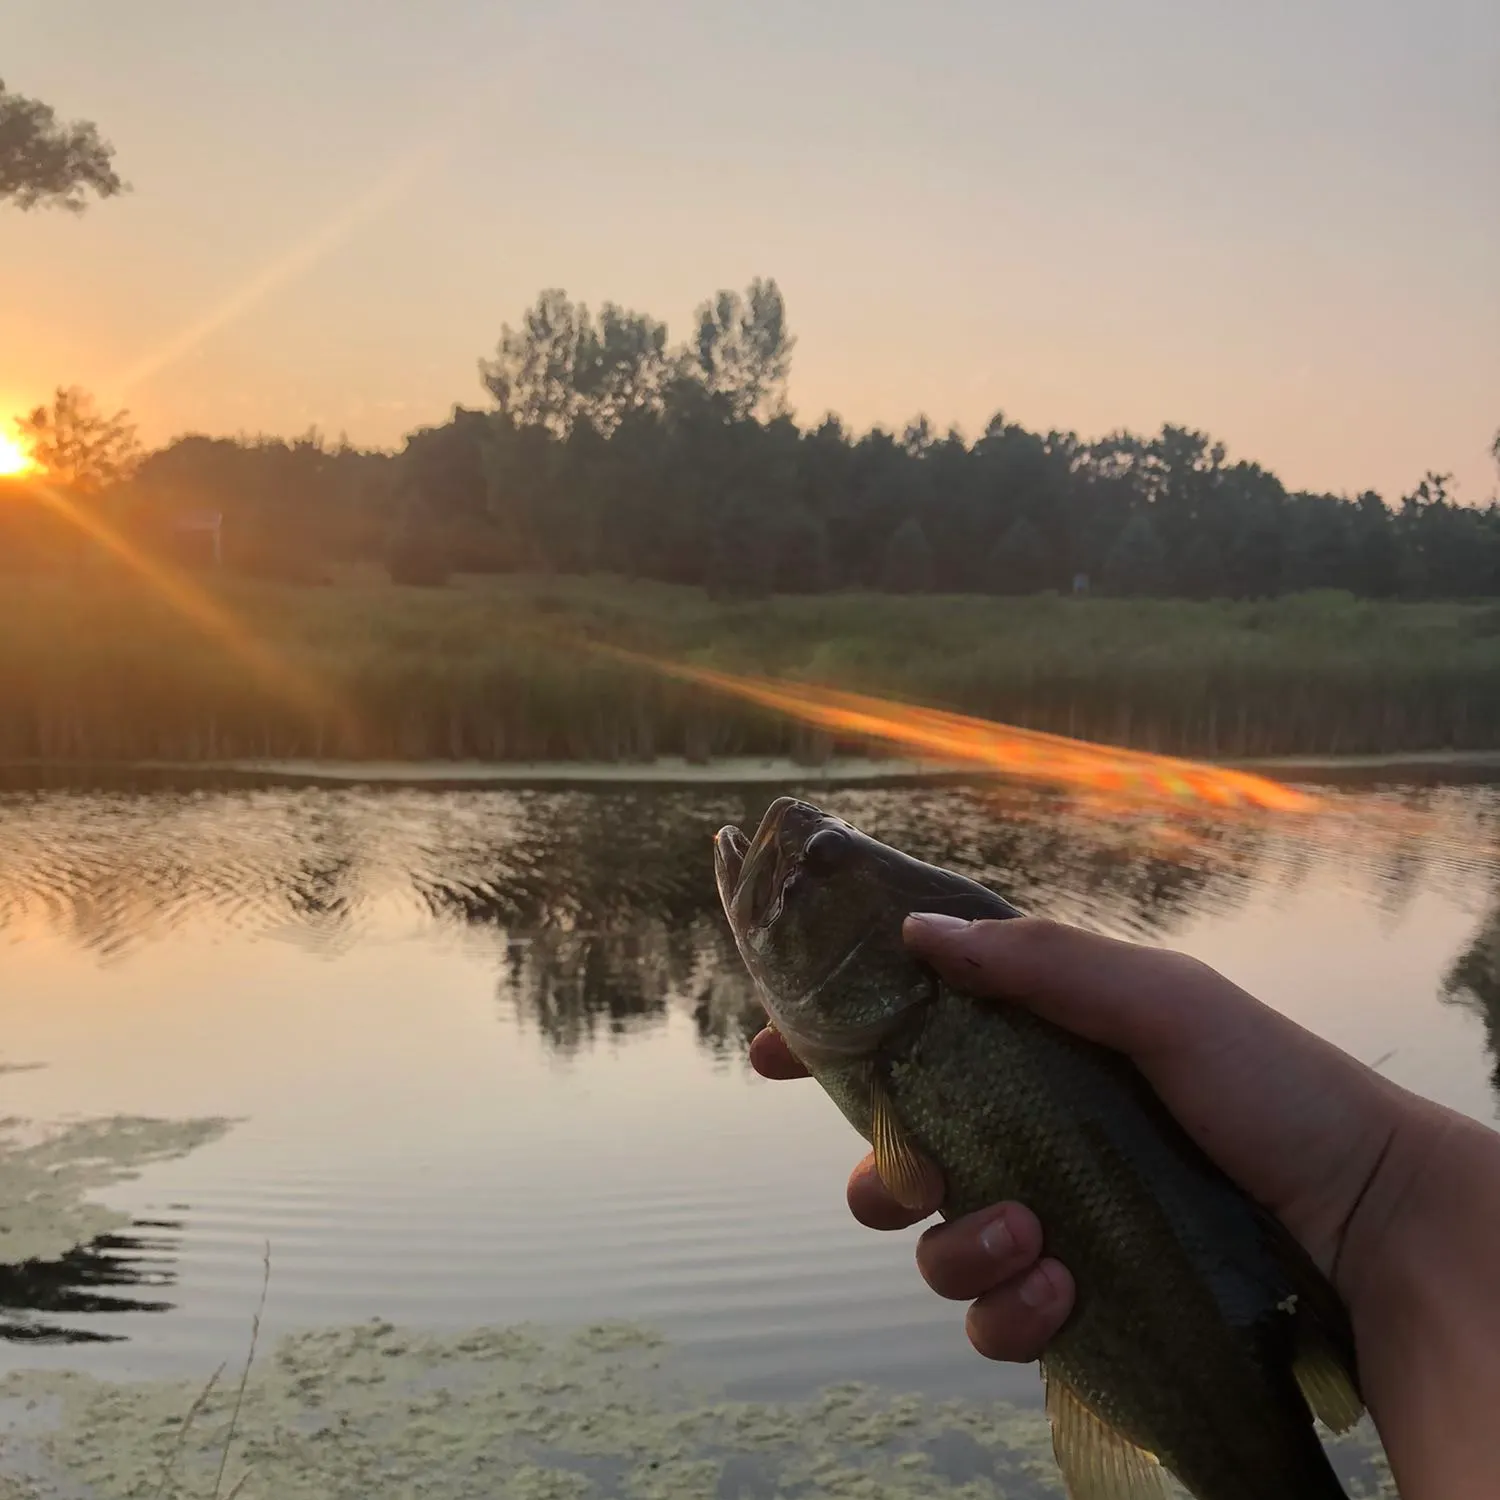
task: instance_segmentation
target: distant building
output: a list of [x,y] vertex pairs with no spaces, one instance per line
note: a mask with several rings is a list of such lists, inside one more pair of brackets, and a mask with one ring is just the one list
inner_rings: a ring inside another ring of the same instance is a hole
[[185,511],[173,517],[169,525],[174,541],[187,558],[198,561],[206,561],[216,568],[222,566],[222,511]]

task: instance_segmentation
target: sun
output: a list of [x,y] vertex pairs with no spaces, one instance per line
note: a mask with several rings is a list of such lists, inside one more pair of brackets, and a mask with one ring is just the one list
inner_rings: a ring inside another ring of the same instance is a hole
[[36,466],[29,453],[13,438],[0,432],[0,477],[19,477],[32,471]]

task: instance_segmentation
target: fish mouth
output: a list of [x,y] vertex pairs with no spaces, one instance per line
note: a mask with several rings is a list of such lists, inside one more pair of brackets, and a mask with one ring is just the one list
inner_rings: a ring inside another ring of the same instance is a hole
[[[809,831],[827,817],[821,810],[788,795],[776,798],[764,813],[752,838],[733,825],[722,827],[714,838],[716,881],[724,911],[735,931],[768,925],[779,914],[781,892],[790,874],[794,873],[797,855]],[[755,889],[745,892],[741,889],[748,877]]]
[[744,832],[734,825],[726,825],[714,835],[715,879],[722,904],[727,916],[731,913],[733,897],[737,889],[750,843]]

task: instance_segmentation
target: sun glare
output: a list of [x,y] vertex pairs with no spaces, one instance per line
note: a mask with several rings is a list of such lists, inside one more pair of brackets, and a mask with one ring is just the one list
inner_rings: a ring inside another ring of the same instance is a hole
[[17,440],[0,432],[0,477],[18,477],[31,472],[36,466],[28,453]]

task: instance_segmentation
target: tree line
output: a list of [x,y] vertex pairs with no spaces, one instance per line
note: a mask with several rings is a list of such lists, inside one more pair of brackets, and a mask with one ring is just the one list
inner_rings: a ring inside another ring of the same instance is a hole
[[852,432],[835,414],[803,427],[786,407],[793,339],[775,280],[756,280],[742,293],[724,290],[698,307],[687,339],[673,345],[661,320],[607,302],[596,313],[557,290],[544,291],[478,368],[488,405],[455,408],[448,422],[411,431],[398,452],[364,451],[312,431],[295,439],[186,436],[143,456],[123,415],[103,416],[80,391],[63,391],[21,423],[23,438],[54,476],[134,524],[165,535],[185,512],[211,510],[224,516],[224,565],[244,572],[313,579],[340,561],[383,559],[398,581],[437,584],[456,571],[598,572],[701,586],[724,598],[839,589],[1009,593],[1086,588],[1111,594],[1242,598],[1329,587],[1371,597],[1475,598],[1500,594],[1500,503],[1458,505],[1445,475],[1431,472],[1399,499],[1291,491],[1259,463],[1230,459],[1222,442],[1171,424],[1149,437],[1122,431],[1089,441],[1067,431],[1036,432],[997,413],[974,440],[918,417],[899,431]]
[[[333,561],[381,556],[403,581],[438,583],[454,570],[606,571],[703,586],[726,596],[844,588],[1018,593],[1086,586],[1122,594],[1248,597],[1327,586],[1374,597],[1473,597],[1500,594],[1500,504],[1458,506],[1445,475],[1430,472],[1400,500],[1288,491],[1275,475],[1200,432],[1169,425],[1150,438],[1122,431],[1090,442],[1071,432],[1033,432],[997,413],[974,442],[919,417],[900,431],[851,432],[835,414],[800,428],[786,406],[786,385],[794,343],[776,282],[756,279],[744,294],[723,290],[697,309],[688,339],[673,347],[663,321],[607,302],[596,315],[558,290],[545,291],[479,367],[489,409],[456,407],[448,423],[411,432],[399,453],[363,452],[312,431],[296,439],[183,437],[143,458],[125,414],[101,415],[81,391],[62,391],[20,423],[22,436],[56,481],[105,496],[123,518],[166,539],[184,506],[223,514],[228,528],[227,565],[246,571],[310,578]],[[60,123],[51,107],[0,85],[0,202],[81,210],[88,190],[103,198],[125,191],[109,145],[90,122]],[[0,562],[23,563],[34,527],[12,515],[0,525]]]

